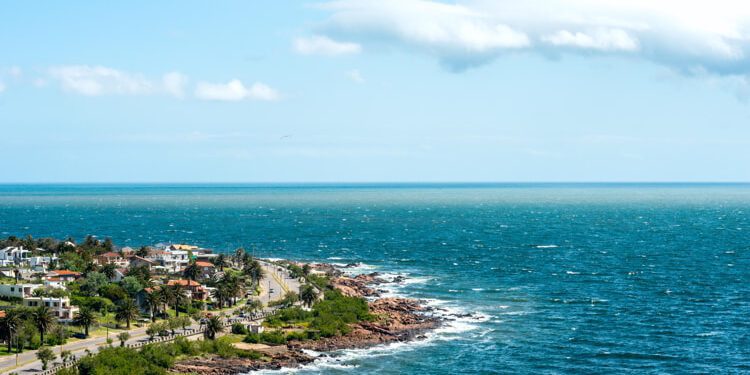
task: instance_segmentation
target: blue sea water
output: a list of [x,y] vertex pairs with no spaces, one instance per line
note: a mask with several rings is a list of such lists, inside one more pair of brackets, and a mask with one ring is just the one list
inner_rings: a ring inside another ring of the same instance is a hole
[[421,342],[338,352],[298,373],[468,374],[495,373],[750,373],[750,185],[544,184],[466,185],[51,185],[0,185],[0,234],[83,238],[87,234],[112,237],[117,244],[135,246],[165,242],[188,242],[228,252],[241,245],[264,257],[362,264],[357,271],[408,275],[407,282],[388,286],[389,293],[420,298],[448,313],[471,314],[454,320]]

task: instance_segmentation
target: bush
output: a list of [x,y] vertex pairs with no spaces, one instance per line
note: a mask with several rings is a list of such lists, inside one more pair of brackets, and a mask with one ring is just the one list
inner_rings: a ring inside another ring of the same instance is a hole
[[246,335],[248,332],[246,326],[241,323],[234,323],[231,328],[231,332],[234,334],[241,334]]
[[292,332],[287,334],[286,339],[287,341],[294,340],[300,341],[304,341],[308,339],[308,332]]
[[267,331],[260,334],[260,340],[262,343],[269,344],[281,345],[286,343],[286,337],[281,330],[277,330],[273,331]]

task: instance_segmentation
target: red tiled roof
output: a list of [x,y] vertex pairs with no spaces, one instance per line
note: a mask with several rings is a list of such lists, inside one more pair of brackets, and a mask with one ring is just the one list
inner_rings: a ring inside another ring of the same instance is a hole
[[0,311],[0,318],[4,318],[6,316],[6,312],[4,311]]
[[67,270],[55,270],[50,272],[51,273],[62,276],[80,276],[80,273],[78,272]]
[[195,264],[200,267],[214,267],[214,264],[213,264],[209,262],[200,261],[196,261]]
[[195,281],[191,280],[186,280],[183,279],[179,280],[169,280],[167,284],[167,285],[172,286],[176,285],[187,286],[201,286],[201,284]]

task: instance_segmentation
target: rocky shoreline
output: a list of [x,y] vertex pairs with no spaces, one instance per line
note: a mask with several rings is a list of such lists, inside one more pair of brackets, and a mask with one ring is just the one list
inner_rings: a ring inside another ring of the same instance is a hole
[[[316,358],[306,354],[305,350],[324,352],[345,349],[366,348],[391,343],[423,339],[425,333],[440,326],[442,320],[430,315],[431,308],[417,300],[404,298],[380,298],[382,290],[377,289],[377,285],[403,281],[403,278],[389,281],[383,279],[376,273],[348,277],[339,272],[331,280],[331,285],[346,296],[367,298],[371,314],[376,318],[372,321],[362,322],[351,325],[352,331],[345,335],[315,340],[288,342],[286,346],[267,347],[269,350],[260,350],[267,358],[263,360],[212,357],[191,359],[180,361],[172,368],[172,372],[183,373],[225,375],[250,372],[256,370],[290,368],[298,367],[313,362]],[[330,265],[315,265],[316,269],[336,269]]]

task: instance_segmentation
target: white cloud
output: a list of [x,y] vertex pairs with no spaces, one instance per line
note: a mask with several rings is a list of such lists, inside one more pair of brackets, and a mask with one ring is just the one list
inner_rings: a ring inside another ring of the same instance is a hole
[[[170,72],[163,75],[161,81],[148,79],[143,74],[127,72],[103,66],[70,65],[49,68],[49,74],[52,79],[58,81],[63,90],[69,92],[87,96],[116,95],[144,95],[165,94],[179,98],[184,98],[188,77],[178,72]],[[46,87],[46,80],[42,78],[35,78],[32,83],[38,87]]]
[[58,80],[64,90],[87,96],[96,96],[110,94],[137,95],[142,94],[149,94],[155,91],[154,84],[139,74],[133,74],[101,66],[74,65],[55,67],[50,69],[50,74],[53,78]]
[[577,32],[573,33],[566,30],[562,30],[550,35],[542,37],[542,40],[556,46],[565,46],[603,51],[636,51],[639,47],[638,41],[626,32],[619,29],[611,29],[609,30],[600,30],[589,34],[581,32]]
[[346,73],[347,77],[356,83],[360,83],[360,84],[365,82],[365,80],[361,73],[358,69],[354,69],[347,72]]
[[183,98],[185,94],[185,88],[188,82],[188,78],[184,75],[178,72],[171,72],[164,75],[162,79],[162,83],[165,91],[169,94],[175,97],[179,98]]
[[454,0],[450,2],[433,0],[337,0],[324,3],[320,7],[330,13],[330,18],[317,30],[321,34],[350,40],[366,47],[368,43],[394,45],[435,56],[446,65],[457,70],[488,62],[509,51],[532,51],[544,54],[567,53],[625,54],[662,64],[687,74],[698,71],[722,75],[747,75],[750,70],[750,6],[745,0],[658,0]]
[[317,54],[333,56],[333,55],[354,54],[361,52],[361,47],[359,44],[347,42],[339,42],[324,36],[311,36],[313,37],[299,38],[295,39],[294,44],[294,48],[298,53],[308,55]]
[[270,101],[279,99],[279,93],[272,88],[262,83],[254,83],[248,89],[240,80],[234,79],[226,83],[217,83],[199,82],[196,87],[195,92],[195,96],[200,99],[206,100],[227,101],[238,101],[246,99],[253,99]]

